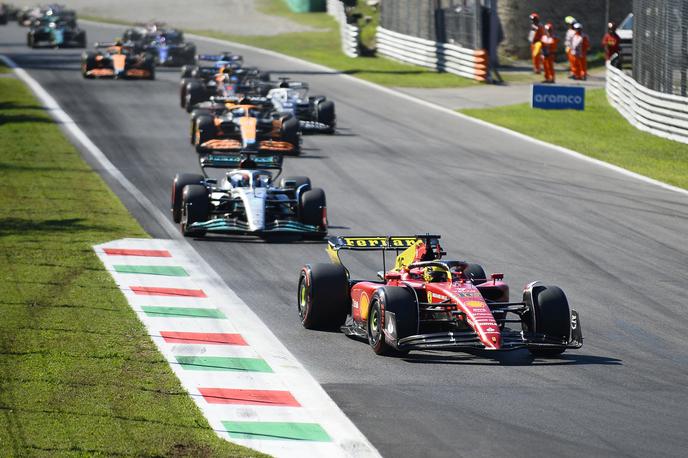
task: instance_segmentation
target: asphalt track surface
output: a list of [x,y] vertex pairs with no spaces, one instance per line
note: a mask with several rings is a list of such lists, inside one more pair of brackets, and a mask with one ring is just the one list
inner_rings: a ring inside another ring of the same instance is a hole
[[[566,352],[560,359],[533,359],[525,350],[506,353],[413,353],[407,358],[377,358],[366,344],[335,333],[307,331],[299,325],[295,301],[298,269],[305,262],[326,262],[324,246],[318,243],[269,243],[229,236],[191,242],[313,375],[384,456],[684,456],[688,418],[688,343],[685,336],[688,257],[688,198],[524,140],[291,61],[244,51],[245,62],[311,83],[312,92],[326,94],[337,102],[339,135],[306,137],[302,157],[286,159],[286,174],[307,175],[326,190],[332,234],[410,234],[430,231],[441,234],[444,248],[457,258],[482,263],[488,271],[505,272],[512,286],[512,299],[519,299],[522,286],[534,279],[561,286],[580,315],[586,341],[582,350]],[[0,48],[42,84],[118,168],[161,209],[167,212],[172,177],[178,171],[197,171],[196,155],[188,144],[188,117],[178,106],[178,71],[161,69],[156,81],[93,81],[80,78],[78,50],[26,49],[24,31],[13,24],[0,28]],[[122,187],[105,177],[132,212],[153,237],[168,236]],[[88,25],[89,41],[113,39],[113,29]],[[354,270],[377,271],[380,260],[367,257],[352,264]],[[198,43],[201,52],[219,51],[218,46]]]

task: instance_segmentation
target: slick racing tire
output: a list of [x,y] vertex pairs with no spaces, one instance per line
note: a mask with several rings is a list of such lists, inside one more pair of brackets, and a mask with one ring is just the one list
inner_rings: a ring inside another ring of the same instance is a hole
[[203,184],[205,179],[204,179],[203,175],[197,174],[180,173],[175,176],[173,183],[171,199],[171,208],[173,220],[176,223],[180,223],[181,219],[183,190],[185,186],[193,184]]
[[300,186],[305,185],[311,186],[311,182],[309,177],[303,176],[290,176],[286,177],[283,177],[280,182],[280,188],[287,188],[286,183],[289,181],[294,183],[294,189],[298,189]]
[[77,46],[77,48],[84,49],[87,47],[87,38],[86,33],[85,31],[81,31],[78,36],[76,40]]
[[189,82],[186,88],[186,95],[185,106],[186,110],[190,113],[193,109],[195,105],[208,99],[205,88],[203,84],[198,80],[194,80]]
[[191,78],[193,72],[199,68],[195,65],[183,65],[181,68],[181,77],[182,79]]
[[475,285],[483,284],[486,280],[486,274],[483,268],[480,264],[469,264],[463,272],[466,279],[471,281]]
[[395,321],[397,340],[417,334],[418,330],[418,306],[415,294],[410,289],[403,287],[388,287],[379,288],[371,299],[367,322],[368,340],[371,347],[377,355],[397,355],[404,352],[400,352],[387,342],[384,332],[389,320],[385,317],[388,312],[394,313]]
[[326,199],[324,191],[319,188],[312,188],[300,195],[299,209],[300,221],[304,224],[315,226],[323,226],[323,211],[326,207]]
[[308,329],[336,329],[343,325],[350,310],[349,282],[346,271],[343,266],[334,264],[315,264],[304,266],[301,270],[299,279],[297,300],[299,317],[303,326]]
[[96,53],[88,51],[82,55],[81,71],[83,77],[89,79],[94,77],[87,74],[88,71],[92,70],[96,65]]
[[[524,314],[523,320],[525,331],[537,334],[543,334],[558,341],[567,342],[570,334],[571,318],[570,306],[564,293],[558,286],[540,286],[533,289],[533,298],[532,309]],[[531,354],[542,357],[554,357],[564,352],[566,348],[565,343],[558,347],[540,348],[536,346],[528,348]],[[532,314],[534,314],[534,323]]]
[[201,116],[212,116],[212,113],[210,109],[201,108],[197,108],[191,112],[190,121],[190,141],[191,145],[195,144],[196,131],[197,123],[197,119]]
[[299,122],[296,117],[289,117],[283,120],[280,130],[280,136],[282,141],[285,141],[294,145],[296,154],[300,153],[300,143]]
[[155,58],[149,55],[145,58],[144,64],[144,68],[149,71],[149,76],[148,74],[147,80],[155,80],[155,68],[156,70]]
[[330,126],[333,133],[336,123],[335,106],[333,101],[325,100],[315,105],[315,119],[319,122]]
[[188,228],[194,223],[208,221],[209,205],[208,192],[205,186],[198,184],[191,184],[184,187],[182,193],[182,204],[180,225],[181,231],[184,236],[201,236],[205,234],[205,231],[191,230]]
[[183,77],[180,82],[180,104],[181,108],[185,109],[186,107],[186,93],[188,84],[192,81],[195,81],[192,79],[187,77]]
[[217,129],[214,123],[214,120],[212,116],[201,115],[196,119],[194,139],[194,144],[198,153],[202,153],[204,150],[202,146],[205,142],[215,138]]

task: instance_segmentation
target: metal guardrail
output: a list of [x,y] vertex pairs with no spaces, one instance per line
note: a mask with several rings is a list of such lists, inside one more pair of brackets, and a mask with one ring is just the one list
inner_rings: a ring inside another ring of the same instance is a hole
[[348,23],[344,5],[340,0],[327,0],[327,12],[335,18],[340,25],[340,33],[343,53],[350,57],[359,57],[359,39],[360,31],[358,26]]
[[649,89],[637,82],[629,75],[609,64],[607,68],[606,88],[608,101],[633,125],[638,129],[672,140],[688,144],[688,98],[671,94],[667,94]]
[[448,72],[479,81],[486,81],[488,74],[488,62],[486,50],[474,50],[447,43],[442,43],[411,36],[388,30],[378,26],[376,40],[378,54],[394,59],[413,64],[434,69],[438,71]]

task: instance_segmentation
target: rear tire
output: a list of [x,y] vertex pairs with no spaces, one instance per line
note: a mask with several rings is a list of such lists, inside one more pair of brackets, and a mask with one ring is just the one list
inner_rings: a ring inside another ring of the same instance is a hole
[[301,186],[305,184],[310,187],[311,183],[309,177],[303,176],[291,176],[287,177],[281,178],[280,185],[281,188],[286,188],[286,181],[290,181],[294,182],[294,189],[298,189]]
[[297,118],[293,117],[289,117],[283,121],[280,131],[281,140],[289,143],[294,146],[294,151],[297,155],[300,151],[299,122]]
[[486,280],[486,274],[484,268],[479,264],[469,264],[463,272],[466,279],[471,281],[475,285],[483,284]]
[[182,193],[182,208],[180,224],[182,234],[185,236],[201,236],[205,234],[205,231],[191,230],[188,228],[194,223],[207,221],[208,217],[209,207],[208,192],[204,185],[197,184],[192,184],[184,187]]
[[208,141],[216,137],[216,127],[212,116],[202,115],[196,119],[195,129],[194,144],[198,153],[204,152],[203,144]]
[[[528,348],[531,354],[542,357],[553,357],[563,353],[566,349],[565,343],[569,338],[571,322],[571,314],[569,305],[566,297],[563,291],[557,286],[539,286],[533,293],[533,299],[532,310],[528,312],[524,315],[524,323],[527,332],[532,332],[536,334],[543,334],[552,339],[561,340],[562,344],[560,347],[548,348],[539,348],[535,346]],[[532,329],[532,313],[536,314],[535,315],[534,329]]]
[[347,274],[343,266],[334,264],[316,264],[304,266],[300,272],[297,301],[299,317],[303,326],[307,329],[335,329],[344,324],[347,316],[350,312],[349,284]]
[[179,173],[174,177],[171,200],[171,209],[173,217],[173,221],[176,223],[180,223],[182,210],[182,194],[185,186],[193,184],[203,184],[205,179],[203,175],[197,174]]
[[83,78],[90,79],[94,77],[87,74],[87,72],[95,68],[96,62],[95,58],[96,56],[94,52],[86,52],[82,57],[82,62],[81,69]]
[[195,105],[204,101],[207,100],[207,96],[205,87],[199,80],[196,80],[189,82],[186,89],[185,108],[189,113],[192,111]]
[[191,77],[193,73],[197,68],[197,66],[195,65],[183,65],[181,68],[181,78],[184,79],[191,78]]

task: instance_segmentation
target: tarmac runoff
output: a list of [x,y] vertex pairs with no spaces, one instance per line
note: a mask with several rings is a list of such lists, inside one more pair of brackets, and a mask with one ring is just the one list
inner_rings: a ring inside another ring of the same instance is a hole
[[329,397],[320,386],[246,306],[217,279],[208,274],[197,254],[181,241],[153,239],[126,239],[95,246],[95,251],[147,329],[152,339],[185,388],[207,418],[212,428],[222,437],[234,442],[277,457],[338,456],[374,457],[380,455]]

